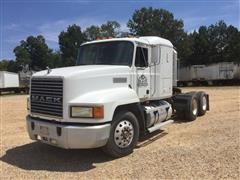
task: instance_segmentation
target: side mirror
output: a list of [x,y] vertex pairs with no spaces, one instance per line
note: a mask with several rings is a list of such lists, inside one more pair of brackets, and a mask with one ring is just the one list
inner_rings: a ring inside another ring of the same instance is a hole
[[155,45],[156,46],[152,46],[151,51],[151,66],[152,66],[156,65],[160,63],[160,56],[161,58],[160,53],[161,55],[160,50],[161,50],[159,46]]
[[155,62],[157,61],[153,60],[149,63],[149,67],[153,66],[157,63]]

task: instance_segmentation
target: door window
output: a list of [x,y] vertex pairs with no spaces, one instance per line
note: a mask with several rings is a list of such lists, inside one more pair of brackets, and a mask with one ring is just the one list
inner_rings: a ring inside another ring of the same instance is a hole
[[136,67],[147,67],[148,65],[148,50],[147,48],[137,47],[136,53],[135,64]]

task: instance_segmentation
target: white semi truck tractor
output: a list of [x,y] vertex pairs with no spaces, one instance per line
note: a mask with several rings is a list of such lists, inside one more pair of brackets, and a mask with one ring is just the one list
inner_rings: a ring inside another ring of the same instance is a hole
[[30,138],[45,143],[55,146],[68,149],[81,149],[102,147],[105,152],[114,157],[119,157],[127,155],[131,153],[138,142],[139,138],[160,129],[163,126],[173,122],[173,117],[179,116],[183,119],[191,121],[200,116],[204,115],[209,108],[209,100],[208,95],[204,92],[197,92],[181,93],[181,90],[177,88],[177,53],[170,41],[159,37],[147,36],[146,37],[130,38],[118,38],[99,40],[88,42],[81,45],[79,51],[76,66],[53,69],[47,69],[36,73],[31,77],[30,95],[28,102],[27,128]]

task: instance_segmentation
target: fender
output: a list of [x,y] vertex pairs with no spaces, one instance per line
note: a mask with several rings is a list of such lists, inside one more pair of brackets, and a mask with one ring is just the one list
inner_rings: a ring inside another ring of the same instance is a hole
[[[138,103],[140,102],[138,97],[135,91],[132,89],[128,87],[117,87],[119,88],[114,88],[102,90],[92,91],[90,92],[75,98],[69,102],[69,106],[72,105],[90,106],[103,105],[104,107],[104,119],[98,120],[86,118],[82,118],[77,120],[78,122],[82,122],[93,123],[99,122],[99,123],[112,121],[113,115],[116,108],[121,105],[129,104],[134,103]],[[72,123],[75,119],[76,118],[71,118]]]

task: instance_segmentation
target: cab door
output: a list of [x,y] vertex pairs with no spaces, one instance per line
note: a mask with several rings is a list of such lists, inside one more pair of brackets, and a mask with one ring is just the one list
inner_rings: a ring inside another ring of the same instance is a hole
[[150,97],[150,69],[148,63],[149,56],[148,49],[149,48],[143,47],[139,47],[139,45],[136,49],[135,62],[135,69],[136,85],[135,85],[138,96],[141,100],[144,100]]

